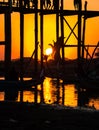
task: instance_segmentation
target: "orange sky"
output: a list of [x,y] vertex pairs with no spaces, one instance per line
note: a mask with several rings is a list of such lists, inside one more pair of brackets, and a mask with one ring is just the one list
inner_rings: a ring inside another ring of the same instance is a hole
[[[24,56],[31,56],[34,49],[34,30],[35,32],[34,25],[34,15],[30,14],[32,15],[27,14],[29,15],[25,15],[25,23],[24,44]],[[45,49],[49,47],[48,45],[49,43],[53,43],[53,40],[56,41],[56,36],[55,32],[56,28],[55,23],[55,15],[47,15],[49,16],[44,16],[44,52],[45,54]],[[19,30],[20,26],[19,13],[12,13],[12,58],[19,58],[20,53],[19,52],[19,42],[20,42],[19,38],[20,34]],[[95,17],[97,18],[91,18],[87,20],[86,35],[86,41],[85,39],[86,44],[97,44],[97,43],[99,40],[99,34],[98,30],[99,26],[99,17]],[[99,0],[87,0],[88,2],[88,10],[99,10]],[[75,58],[76,56],[76,51],[74,48],[70,48],[65,50],[65,56],[69,58]],[[3,15],[0,14],[0,40],[4,40],[4,28],[3,24],[4,22]],[[64,0],[64,8],[69,9],[74,9],[73,4],[73,0]],[[66,19],[72,27],[74,26],[77,20],[77,18],[72,16],[68,17],[66,17]],[[69,38],[68,44],[76,44],[77,42],[77,41],[73,34],[72,35],[70,39]],[[65,29],[64,36],[67,38],[70,32],[69,28],[66,25],[66,23],[64,23]],[[3,59],[4,55],[4,47],[0,47],[0,60]],[[82,2],[83,7],[82,7],[83,9],[84,5],[85,0],[83,0]],[[40,29],[39,27],[38,34],[40,34]],[[40,35],[39,37],[39,43],[40,41]],[[75,30],[76,33],[77,29],[77,27]]]

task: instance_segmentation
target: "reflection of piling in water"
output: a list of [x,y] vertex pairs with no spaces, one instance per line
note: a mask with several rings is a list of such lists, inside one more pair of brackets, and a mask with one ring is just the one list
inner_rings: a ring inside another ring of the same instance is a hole
[[84,91],[84,90],[79,88],[81,86],[78,86],[78,102],[78,106],[82,107],[86,107],[87,106],[89,101],[88,96],[87,94],[86,96],[86,91]]
[[60,81],[58,77],[57,79],[57,83],[56,81],[57,85],[57,99],[56,103],[59,104],[60,96]]
[[[13,88],[9,90],[7,89],[6,88],[5,93],[4,100],[7,101],[17,101],[18,95],[18,91],[15,87],[14,89],[14,85]],[[9,85],[9,87],[10,87],[10,86]]]
[[19,79],[18,74],[14,66],[13,65],[9,71],[9,75],[8,73],[9,77],[8,80],[13,81],[18,81],[18,77]]
[[[8,101],[16,101],[18,97],[18,88],[14,86],[13,87],[9,86],[9,88],[6,88],[5,91],[5,99],[3,100]],[[18,74],[15,68],[15,66],[11,66],[9,70],[8,75],[6,78],[6,80],[7,80],[14,82],[12,81],[18,81],[19,79]],[[10,89],[10,87],[11,87],[11,88]]]

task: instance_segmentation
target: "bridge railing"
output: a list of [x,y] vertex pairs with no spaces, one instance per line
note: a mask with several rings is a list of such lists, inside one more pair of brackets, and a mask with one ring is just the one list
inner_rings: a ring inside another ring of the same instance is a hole
[[[27,8],[31,9],[35,9],[35,7],[39,7],[37,8],[40,9],[40,6],[41,0],[4,0],[0,0],[0,6],[4,6],[17,7]],[[43,10],[60,10],[61,8],[61,2],[58,0],[42,0],[43,1],[42,4]]]
[[36,3],[34,0],[12,0],[12,6],[15,7],[20,7],[27,8],[31,8],[35,9]]
[[10,2],[9,0],[0,0],[0,6],[9,6]]
[[17,7],[30,8],[35,9],[36,3],[37,5],[36,1],[32,0],[0,0],[0,6],[4,6]]

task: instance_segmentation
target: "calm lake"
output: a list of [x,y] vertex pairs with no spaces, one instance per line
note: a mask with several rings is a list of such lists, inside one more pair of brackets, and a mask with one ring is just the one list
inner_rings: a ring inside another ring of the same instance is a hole
[[73,107],[77,107],[79,106],[91,108],[91,107],[97,109],[95,110],[99,110],[99,91],[95,90],[87,91],[89,90],[83,89],[79,91],[78,86],[74,84],[67,84],[65,85],[60,82],[61,83],[57,85],[57,80],[46,77],[43,84],[37,86],[37,90],[38,90],[36,94],[35,94],[34,87],[31,90],[17,91],[8,90],[4,91],[0,91],[0,101],[11,101],[20,102],[20,101],[24,102],[28,102],[32,103],[35,102],[35,95],[36,95],[36,99],[38,103],[42,102],[48,104],[58,104]]

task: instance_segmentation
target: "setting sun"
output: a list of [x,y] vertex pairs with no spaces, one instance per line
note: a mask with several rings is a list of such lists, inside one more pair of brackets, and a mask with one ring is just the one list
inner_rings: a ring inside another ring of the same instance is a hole
[[46,55],[48,55],[52,54],[52,48],[47,48],[46,51]]

